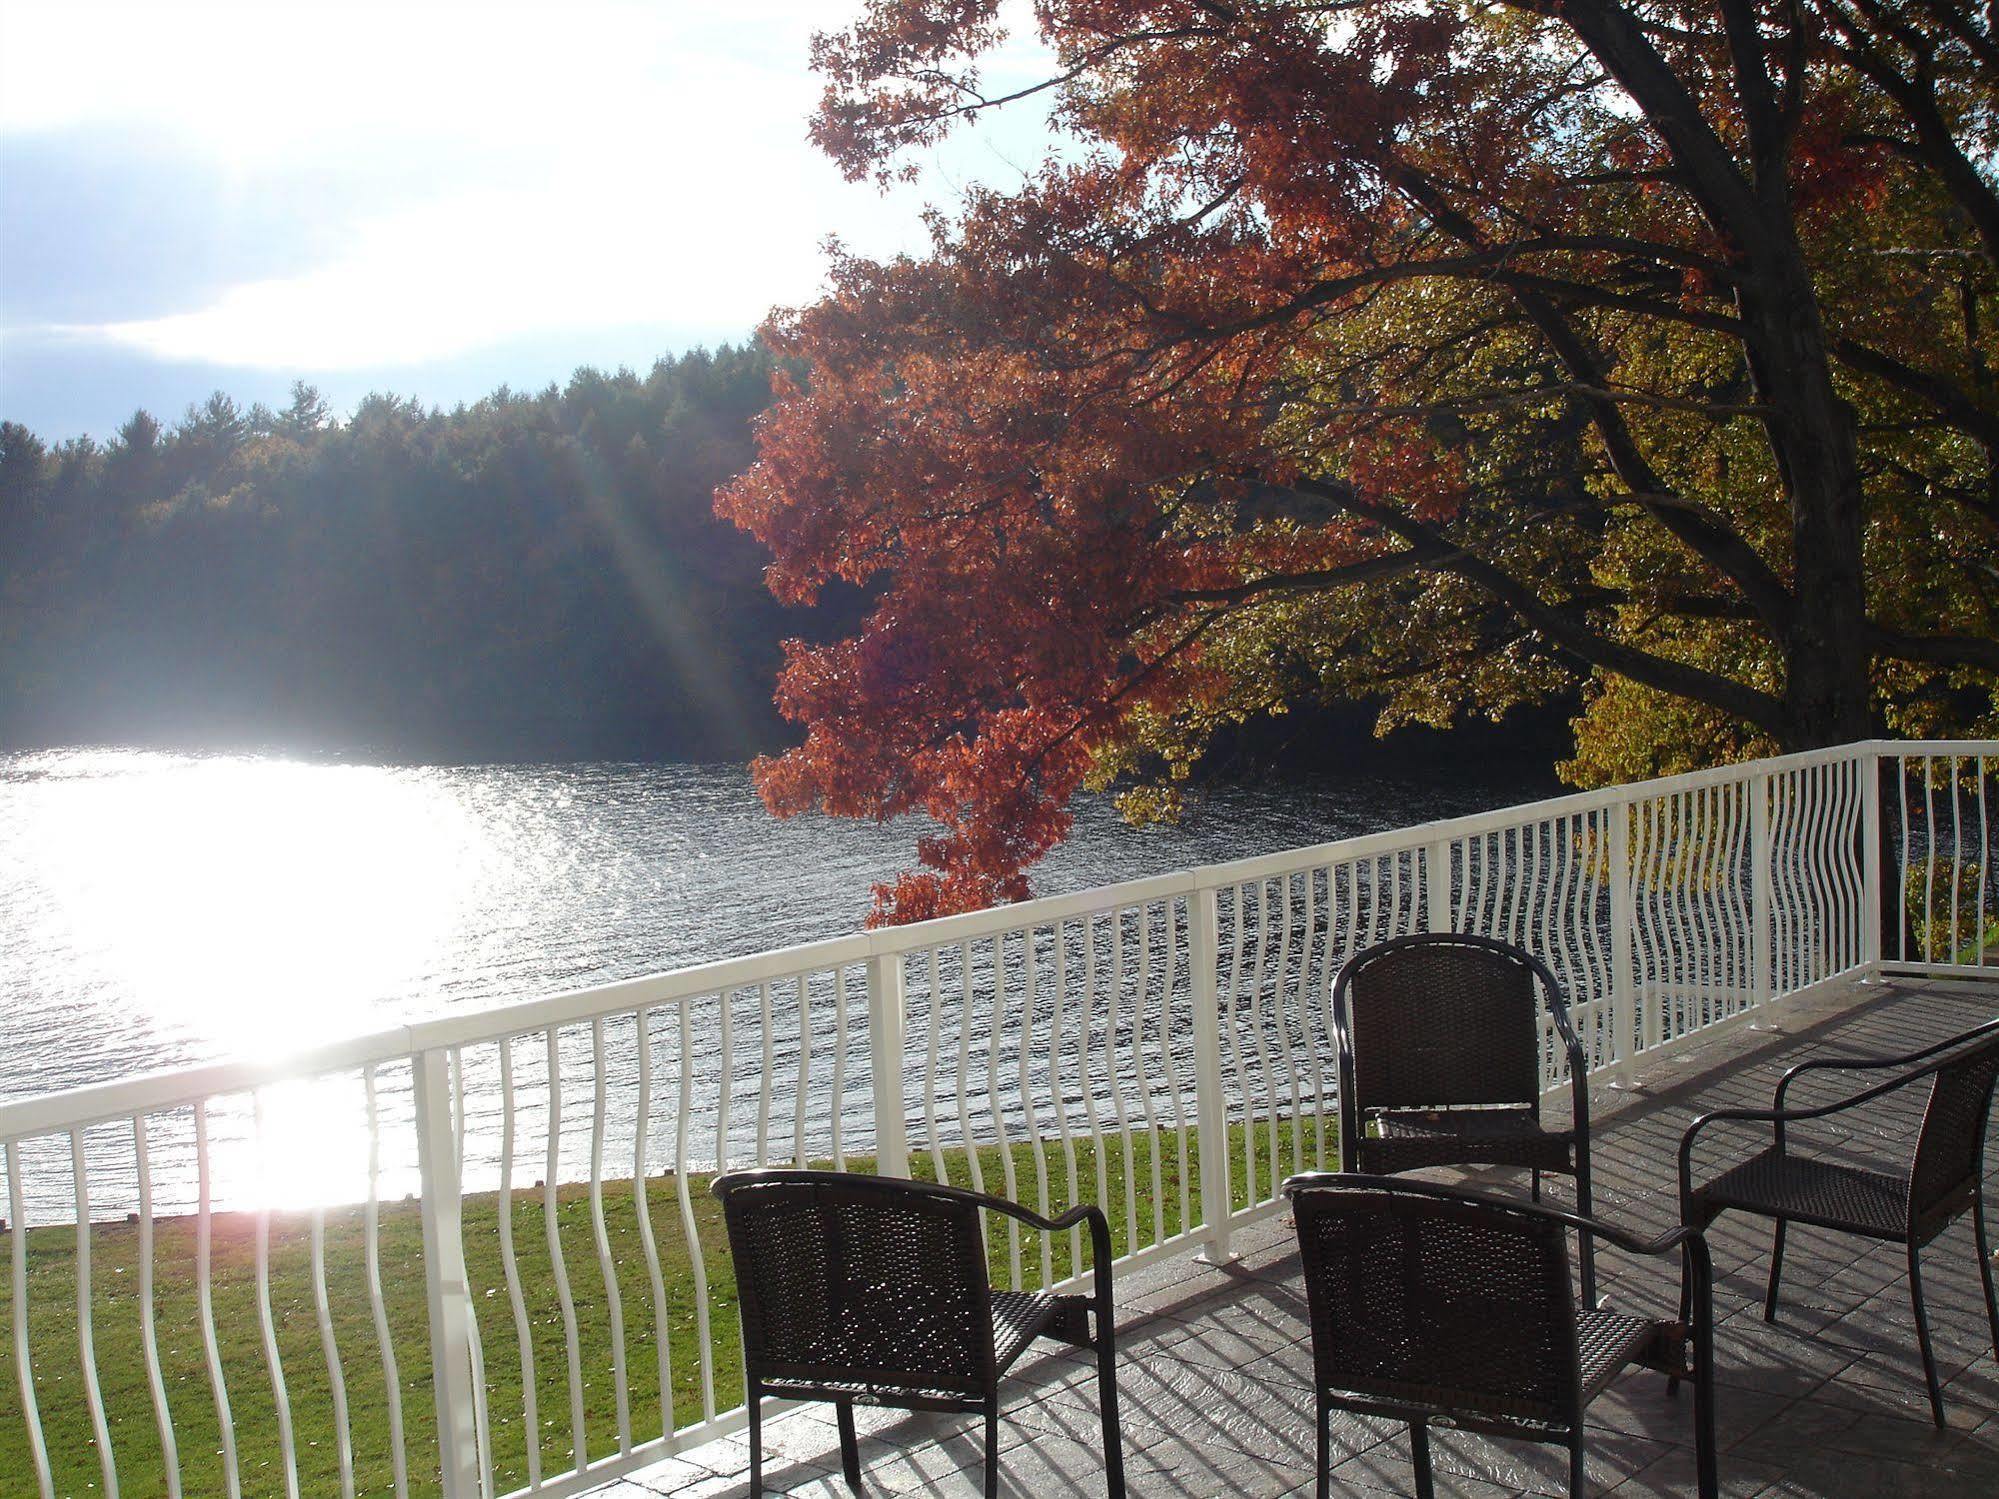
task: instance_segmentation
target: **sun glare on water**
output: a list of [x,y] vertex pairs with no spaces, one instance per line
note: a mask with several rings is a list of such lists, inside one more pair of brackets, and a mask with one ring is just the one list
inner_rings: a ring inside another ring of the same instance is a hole
[[[39,936],[20,995],[52,1033],[118,995],[119,1027],[68,1035],[66,1046],[99,1053],[104,1074],[152,1069],[180,1056],[275,1057],[407,1017],[412,997],[439,996],[468,923],[481,921],[514,872],[503,842],[448,778],[422,769],[91,751],[16,758],[3,821],[7,856],[35,870],[33,911],[16,912]],[[356,1076],[263,1089],[261,1144],[244,1099],[221,1102],[210,1128],[219,1186],[240,1205],[250,1194],[274,1207],[356,1199],[366,1192],[365,1110]]]
[[108,985],[131,1000],[133,1022],[160,1033],[207,1040],[201,1051],[254,1056],[290,1051],[332,1034],[365,1028],[378,1000],[421,992],[434,980],[453,928],[503,863],[480,822],[444,783],[419,770],[225,757],[191,759],[113,753],[53,756],[36,794],[24,797],[13,834],[17,854],[40,871],[46,912],[77,964],[68,982]]

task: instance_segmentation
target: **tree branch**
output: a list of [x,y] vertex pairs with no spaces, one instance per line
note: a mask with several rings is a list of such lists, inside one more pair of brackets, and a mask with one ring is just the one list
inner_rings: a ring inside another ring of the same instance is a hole
[[1734,680],[1606,638],[1490,562],[1456,546],[1392,506],[1368,501],[1341,486],[1304,478],[1296,486],[1369,521],[1413,547],[1448,551],[1434,565],[1465,579],[1508,608],[1541,636],[1592,666],[1624,676],[1667,693],[1703,702],[1774,734],[1782,730],[1781,705],[1777,699]]
[[1867,627],[1871,645],[1876,654],[1895,659],[1941,665],[1969,666],[1999,672],[1999,640],[1981,637],[1909,634],[1870,623]]

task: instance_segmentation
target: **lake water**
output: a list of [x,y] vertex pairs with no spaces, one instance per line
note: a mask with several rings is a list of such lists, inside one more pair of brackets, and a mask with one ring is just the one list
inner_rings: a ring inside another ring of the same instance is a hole
[[[183,1064],[277,1052],[455,1007],[498,1003],[846,933],[865,919],[870,885],[909,865],[917,823],[877,826],[814,817],[780,823],[762,809],[741,766],[611,764],[414,767],[80,749],[0,757],[0,1098]],[[1373,777],[1220,788],[1182,827],[1131,830],[1102,798],[1083,801],[1074,838],[1034,872],[1037,893],[1052,894],[1492,807],[1549,792],[1545,776]]]
[[[0,1100],[177,1065],[275,1053],[461,1006],[486,1006],[854,931],[868,911],[870,886],[909,864],[918,823],[881,827],[813,817],[779,823],[762,809],[741,766],[605,764],[420,767],[95,749],[0,755]],[[1052,894],[1527,800],[1554,789],[1547,774],[1453,772],[1352,777],[1220,788],[1181,827],[1130,830],[1103,798],[1081,803],[1075,836],[1034,873],[1038,893]]]

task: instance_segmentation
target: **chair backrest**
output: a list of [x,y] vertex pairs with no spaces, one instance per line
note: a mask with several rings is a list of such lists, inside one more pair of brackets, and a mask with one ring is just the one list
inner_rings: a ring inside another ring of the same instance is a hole
[[[1948,1204],[1967,1185],[1974,1184],[1981,1164],[1983,1141],[1995,1088],[1999,1080],[1999,1029],[1988,1024],[1966,1035],[1967,1046],[1937,1068],[1918,1139],[1911,1173],[1910,1211],[1913,1222]],[[1983,1032],[1984,1040],[1972,1040]]]
[[1370,1179],[1371,1186],[1342,1185],[1339,1176],[1300,1181],[1291,1190],[1309,1303],[1316,1373],[1321,1389],[1387,1405],[1567,1425],[1576,1419],[1579,1403],[1576,1325],[1564,1229],[1558,1220],[1427,1184],[1413,1191]]
[[1356,1115],[1371,1109],[1443,1105],[1538,1104],[1541,1088],[1542,1037],[1536,979],[1548,985],[1550,1005],[1560,1004],[1551,981],[1529,953],[1492,939],[1458,934],[1422,934],[1390,940],[1356,954],[1341,970],[1334,987],[1335,1022],[1342,1048],[1342,1084],[1351,1088]]
[[739,1291],[746,1371],[752,1380],[812,1386],[853,1386],[975,1394],[990,1388],[995,1377],[992,1314],[984,1241],[976,1205],[910,1181],[836,1172],[788,1170],[743,1172],[718,1178],[713,1187],[723,1207]]

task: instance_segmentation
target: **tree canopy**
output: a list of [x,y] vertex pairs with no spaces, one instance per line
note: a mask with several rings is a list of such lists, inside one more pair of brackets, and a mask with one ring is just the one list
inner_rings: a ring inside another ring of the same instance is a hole
[[834,257],[829,295],[774,317],[764,336],[810,375],[782,382],[752,469],[719,493],[719,509],[769,546],[777,595],[803,603],[835,579],[874,590],[873,611],[847,639],[790,646],[777,700],[808,737],[756,771],[774,810],[933,818],[916,870],[878,893],[878,919],[910,919],[1026,894],[1025,870],[1067,831],[1071,795],[1125,777],[1133,815],[1161,815],[1218,729],[1316,697],[1375,698],[1383,725],[1491,714],[1583,687],[1573,779],[1596,782],[1769,748],[1990,724],[1999,658],[1994,290],[1999,288],[1999,22],[1971,0],[1492,0],[1488,3],[1039,0],[1033,12],[1055,66],[1036,86],[989,96],[979,64],[1001,41],[996,0],[872,0],[856,25],[820,39],[817,139],[856,180],[908,173],[944,131],[991,107],[1047,107],[1073,143],[1009,190],[975,191],[920,258]]
[[800,626],[761,586],[761,549],[712,514],[712,488],[750,461],[750,420],[769,401],[771,354],[753,346],[663,359],[649,372],[579,370],[565,386],[495,395],[448,412],[390,395],[370,396],[344,421],[308,386],[278,411],[215,395],[169,424],[139,411],[105,444],[82,439],[51,445],[16,423],[0,424],[0,747],[76,741],[266,744],[475,759],[621,757],[742,758],[783,739],[768,698],[783,636]]

